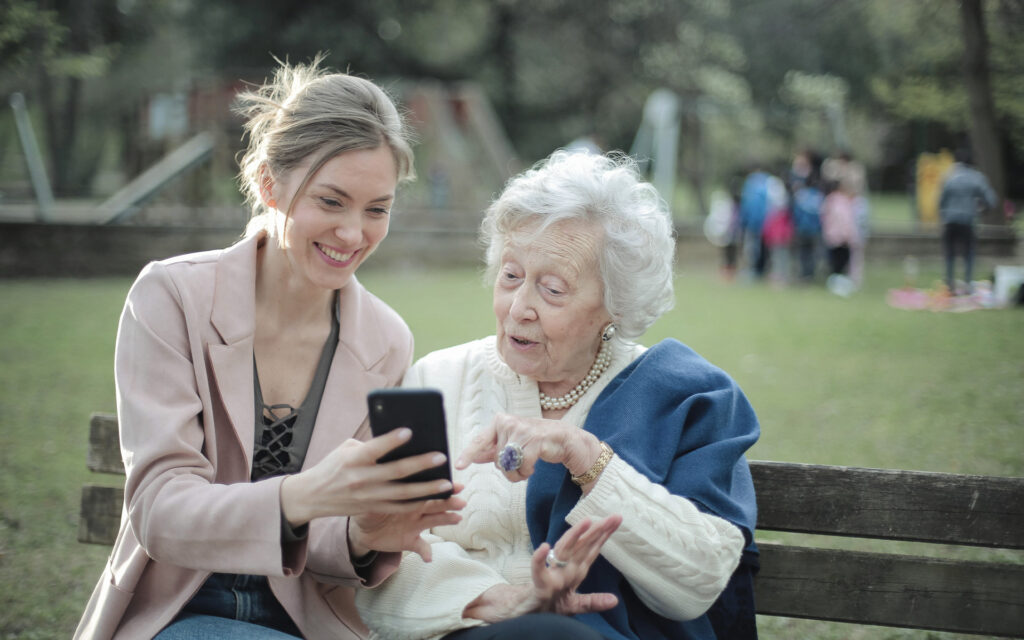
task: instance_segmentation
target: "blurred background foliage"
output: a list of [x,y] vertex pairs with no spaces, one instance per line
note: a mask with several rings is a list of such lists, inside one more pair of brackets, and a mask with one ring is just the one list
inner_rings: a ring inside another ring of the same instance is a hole
[[[489,101],[517,159],[516,170],[580,136],[594,135],[605,149],[631,149],[646,99],[657,87],[669,88],[682,99],[679,176],[702,209],[707,189],[727,182],[753,160],[785,166],[796,149],[808,146],[826,154],[845,147],[868,166],[872,190],[905,192],[912,181],[916,155],[966,144],[975,112],[964,70],[967,37],[959,4],[948,0],[479,0],[276,1],[272,0],[0,0],[0,93],[23,92],[30,107],[57,197],[101,198],[122,186],[189,134],[212,129],[222,133],[214,173],[174,196],[196,205],[238,203],[231,181],[241,130],[229,110],[231,96],[243,82],[259,82],[269,75],[277,58],[303,62],[326,50],[328,65],[379,80],[404,98],[411,86],[476,86]],[[982,18],[982,42],[997,148],[989,153],[1008,177],[1003,193],[1013,197],[1024,193],[1024,40],[1024,4],[1014,0],[967,0]],[[7,200],[30,197],[11,114],[0,115],[0,189]],[[184,103],[188,117],[184,130],[153,131],[153,106],[161,100]],[[470,207],[499,188],[505,175],[479,175],[480,189]],[[421,166],[422,202],[437,168]]]
[[[242,130],[229,108],[236,89],[271,75],[276,58],[302,62],[325,50],[327,65],[378,80],[400,97],[418,126],[418,182],[399,198],[399,206],[477,213],[509,173],[582,136],[594,135],[606,150],[632,148],[649,95],[663,87],[682,99],[677,212],[691,206],[697,215],[711,188],[724,187],[755,158],[781,171],[800,147],[831,153],[845,146],[868,167],[874,220],[885,203],[905,203],[918,155],[965,145],[981,118],[996,135],[991,157],[1006,171],[1005,195],[1024,198],[1024,3],[1014,0],[361,0],[0,0],[0,97],[24,94],[56,197],[96,204],[197,132],[214,132],[217,142],[212,160],[159,196],[203,213],[242,205],[233,181]],[[899,266],[879,267],[863,294],[847,301],[809,287],[781,296],[771,288],[720,287],[709,259],[696,276],[679,278],[679,308],[655,327],[653,338],[676,334],[734,375],[750,394],[766,431],[753,458],[1020,476],[1020,325],[1013,312],[919,315],[892,311],[883,303],[885,290],[906,275]],[[5,421],[0,433],[0,625],[0,638],[66,638],[74,627],[110,549],[76,543],[78,488],[91,477],[85,467],[85,418],[92,411],[113,409],[113,333],[129,279],[0,282],[0,361],[19,364],[0,370]],[[365,281],[409,320],[420,353],[480,335],[493,325],[476,270],[467,266],[458,271],[369,271]],[[0,206],[34,200],[11,108],[0,109]],[[942,634],[775,619],[761,625],[764,638],[953,638]],[[508,166],[497,166],[461,110],[482,96],[492,111]],[[965,61],[982,50],[988,89],[970,82]],[[965,10],[974,8],[981,19],[983,42],[963,29]],[[930,264],[921,281],[939,276]]]

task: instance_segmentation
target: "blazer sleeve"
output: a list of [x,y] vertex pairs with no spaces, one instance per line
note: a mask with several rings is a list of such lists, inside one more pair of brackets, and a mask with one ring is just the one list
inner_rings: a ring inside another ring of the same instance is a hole
[[204,398],[210,398],[200,328],[206,320],[189,315],[167,265],[152,263],[142,273],[130,291],[120,321],[115,354],[115,375],[122,450],[126,470],[125,503],[131,531],[152,559],[184,567],[208,571],[289,576],[301,571],[302,554],[283,554],[279,515],[280,477],[254,483],[214,484],[214,467],[203,451],[207,445],[203,424]]

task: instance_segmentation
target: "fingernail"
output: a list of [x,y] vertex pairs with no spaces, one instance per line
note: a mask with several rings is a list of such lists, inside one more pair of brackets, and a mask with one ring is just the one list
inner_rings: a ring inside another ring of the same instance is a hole
[[460,457],[456,459],[455,464],[456,468],[462,469],[465,465],[465,463],[464,458]]
[[438,485],[438,491],[447,491],[453,488],[451,483],[447,481],[444,481]]
[[406,427],[398,428],[398,434],[397,434],[400,439],[405,440],[409,439],[412,435],[412,430]]
[[434,466],[442,464],[446,461],[446,455],[438,453],[432,459]]

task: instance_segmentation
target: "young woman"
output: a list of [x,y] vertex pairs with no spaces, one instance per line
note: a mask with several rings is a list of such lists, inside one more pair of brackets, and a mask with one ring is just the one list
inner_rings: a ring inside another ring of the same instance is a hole
[[452,488],[446,481],[405,484],[394,480],[444,462],[438,453],[378,465],[375,460],[409,437],[405,429],[368,441],[366,392],[398,383],[412,358],[412,336],[400,316],[360,286],[353,274],[385,237],[398,183],[413,177],[412,156],[398,111],[384,92],[370,81],[320,69],[318,60],[307,66],[281,66],[272,82],[241,97],[241,112],[248,117],[249,148],[242,161],[241,181],[254,214],[243,240],[228,249],[178,257],[147,265],[129,292],[118,332],[115,367],[122,450],[127,474],[121,529],[106,568],[81,620],[76,638],[288,638],[358,638],[366,633],[353,604],[355,586],[378,584],[397,567],[403,549],[430,559],[430,548],[419,536],[425,528],[458,522],[462,499],[406,502]]

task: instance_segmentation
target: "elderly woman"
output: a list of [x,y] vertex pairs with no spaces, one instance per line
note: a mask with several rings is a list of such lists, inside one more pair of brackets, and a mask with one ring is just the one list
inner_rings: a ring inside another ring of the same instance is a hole
[[432,564],[407,553],[398,571],[379,586],[357,593],[357,607],[374,635],[391,639],[436,638],[664,638],[742,637],[755,634],[750,576],[757,557],[752,540],[756,514],[753,487],[744,454],[760,432],[753,409],[730,377],[674,339],[647,349],[633,342],[672,305],[674,240],[668,211],[651,185],[641,181],[628,158],[557,152],[545,162],[512,180],[488,211],[483,224],[497,335],[426,355],[407,372],[402,385],[438,387],[444,393],[451,451],[458,452],[456,478],[468,503],[460,523],[431,529]]

